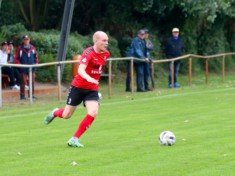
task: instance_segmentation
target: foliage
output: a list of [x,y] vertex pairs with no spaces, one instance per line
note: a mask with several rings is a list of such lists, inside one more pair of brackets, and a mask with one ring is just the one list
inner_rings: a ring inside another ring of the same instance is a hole
[[[37,68],[37,75],[36,79],[40,81],[41,82],[53,82],[57,81],[57,77],[56,66],[49,66],[47,67],[41,67]],[[39,54],[40,59],[39,62],[41,63],[54,62],[55,60],[55,56],[52,54]]]
[[27,25],[33,30],[38,30],[42,25],[46,17],[48,9],[48,6],[49,0],[42,0],[38,1],[34,0],[19,0],[14,4],[17,6],[18,6],[19,11],[24,19]]
[[[22,41],[22,36],[26,34],[30,36],[31,42],[37,49],[39,56],[39,62],[42,63],[51,62],[56,61],[59,44],[59,39],[60,33],[56,30],[44,30],[37,32],[27,31],[22,24],[17,24],[15,25],[1,26],[1,32],[7,40],[13,40],[15,45],[19,45]],[[71,33],[68,40],[68,45],[66,58],[69,60],[76,54],[82,54],[84,48],[94,45],[93,44],[91,35],[83,36],[77,33]],[[38,71],[37,80],[44,82],[54,81],[56,80],[55,73],[55,68],[49,67],[51,68],[39,68]],[[110,51],[113,57],[120,57],[120,51],[118,48],[118,42],[112,37],[110,37]],[[71,65],[67,64],[65,67],[63,75],[63,81],[67,82],[71,80]],[[118,69],[118,63],[114,63],[114,68]]]
[[16,40],[20,40],[21,37],[18,35],[21,33],[26,33],[27,31],[27,30],[21,23],[17,23],[13,25],[7,25],[1,26],[1,32],[4,37],[8,39],[12,39],[16,41]]
[[11,3],[13,2],[7,0],[3,0],[1,4],[0,13],[0,26],[4,25],[8,25],[17,23],[21,22],[22,24],[24,21],[20,16],[17,10],[17,8],[14,3]]
[[[118,41],[118,47],[117,52],[113,51],[115,56],[120,50],[122,56],[125,56],[125,51],[129,46],[132,39],[140,28],[147,27],[150,31],[156,41],[157,50],[152,54],[158,58],[164,58],[163,50],[165,41],[171,34],[172,27],[179,27],[181,36],[183,37],[186,47],[186,53],[203,54],[215,54],[219,52],[235,51],[235,19],[235,0],[210,0],[206,1],[202,0],[166,0],[118,0],[80,0],[75,2],[71,31],[84,35],[90,35],[97,30],[103,30],[107,32]],[[6,9],[2,8],[0,12],[1,20],[0,24],[13,24],[17,21],[24,21],[28,29],[59,29],[61,25],[62,15],[57,15],[63,13],[65,1],[59,0],[49,1],[51,0],[44,0],[37,4],[35,0],[21,0],[16,3],[12,1],[3,1],[2,6],[11,7]],[[34,28],[33,22],[39,14],[42,14],[38,20],[38,26]],[[30,12],[25,14],[31,21],[26,20],[22,11]],[[19,3],[23,4],[23,10],[20,8]],[[6,14],[12,14],[8,19]],[[29,11],[30,7],[36,11]],[[38,8],[40,5],[46,8]],[[117,66],[121,69],[124,67]],[[47,14],[46,18],[43,14]]]

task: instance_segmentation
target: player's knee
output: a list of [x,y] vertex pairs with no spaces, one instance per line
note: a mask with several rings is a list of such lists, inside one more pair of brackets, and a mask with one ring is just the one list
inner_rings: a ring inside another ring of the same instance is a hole
[[95,118],[98,114],[98,112],[99,111],[96,110],[88,112],[88,114]]

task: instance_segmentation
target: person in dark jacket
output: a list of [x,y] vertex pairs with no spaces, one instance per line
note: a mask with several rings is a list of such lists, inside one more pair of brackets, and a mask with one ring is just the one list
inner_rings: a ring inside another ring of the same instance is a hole
[[154,82],[152,76],[152,71],[151,64],[152,62],[150,53],[153,51],[154,47],[154,46],[150,39],[149,38],[149,30],[145,28],[144,31],[145,29],[145,39],[146,51],[146,55],[148,59],[144,64],[144,86],[146,91],[151,91],[149,84],[149,80],[151,77],[152,87],[153,89],[154,87]]
[[[179,29],[177,28],[173,28],[172,32],[172,36],[168,39],[165,47],[165,51],[166,57],[170,59],[171,58],[175,58],[181,56],[183,52],[184,48],[184,44],[180,36],[179,35]],[[169,70],[168,83],[168,87],[170,88],[174,87],[176,88],[180,87],[180,83],[179,85],[177,78],[179,70],[180,65],[180,61],[174,61],[174,83],[172,86],[171,79],[172,81],[171,73],[171,69],[172,63],[170,62],[168,66],[169,67],[168,72]]]
[[[133,39],[129,50],[126,56],[133,57],[145,60],[147,59],[146,52],[146,47],[144,39],[145,37],[145,30],[142,29],[138,31],[137,36]],[[144,77],[144,64],[145,62],[138,61],[134,61],[134,65],[136,73],[136,80],[137,88],[137,92],[143,92],[147,91],[144,89],[144,81],[143,83]],[[127,70],[126,87],[126,91],[131,91],[130,84],[130,64],[128,65],[127,63]]]
[[[16,52],[15,59],[17,64],[22,64],[31,65],[38,64],[38,56],[36,50],[36,48],[30,43],[30,39],[28,35],[24,35],[22,39],[22,43],[18,48]],[[29,78],[29,68],[20,68],[20,72],[22,76],[22,82],[20,86],[20,99],[22,100],[26,99],[25,94],[25,84],[26,86]],[[35,73],[35,68],[33,68],[32,71],[32,86],[33,98],[36,99],[36,98],[34,95],[34,91]]]

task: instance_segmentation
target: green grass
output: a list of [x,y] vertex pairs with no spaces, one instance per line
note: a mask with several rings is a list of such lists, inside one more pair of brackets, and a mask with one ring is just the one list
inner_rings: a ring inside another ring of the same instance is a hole
[[[112,99],[107,98],[107,88],[103,87],[102,91],[104,98],[101,105],[99,115],[92,126],[82,138],[85,148],[69,148],[66,143],[76,129],[79,122],[85,114],[85,108],[79,107],[72,118],[68,120],[57,119],[48,126],[42,125],[43,118],[52,108],[63,106],[64,102],[59,102],[50,100],[46,101],[40,100],[31,106],[27,104],[7,106],[0,110],[0,156],[1,160],[0,169],[0,175],[9,176],[82,176],[151,176],[155,175],[160,176],[230,176],[235,175],[234,167],[235,163],[235,111],[234,107],[235,99],[235,84],[232,77],[223,84],[217,84],[218,78],[212,77],[213,83],[206,85],[202,84],[189,87],[185,86],[176,90],[171,90],[161,87],[153,92],[143,93],[125,93],[122,85],[114,86]],[[170,147],[160,146],[157,139],[162,130],[170,130],[175,133],[177,140],[175,145]],[[79,164],[75,166],[70,165],[74,161]],[[194,82],[200,83],[200,79]]]

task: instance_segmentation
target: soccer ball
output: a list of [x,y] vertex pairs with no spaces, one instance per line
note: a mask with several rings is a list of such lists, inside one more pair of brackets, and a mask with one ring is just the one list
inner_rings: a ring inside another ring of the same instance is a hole
[[171,146],[176,142],[176,138],[173,132],[169,131],[164,131],[160,133],[159,138],[159,143],[162,145]]

